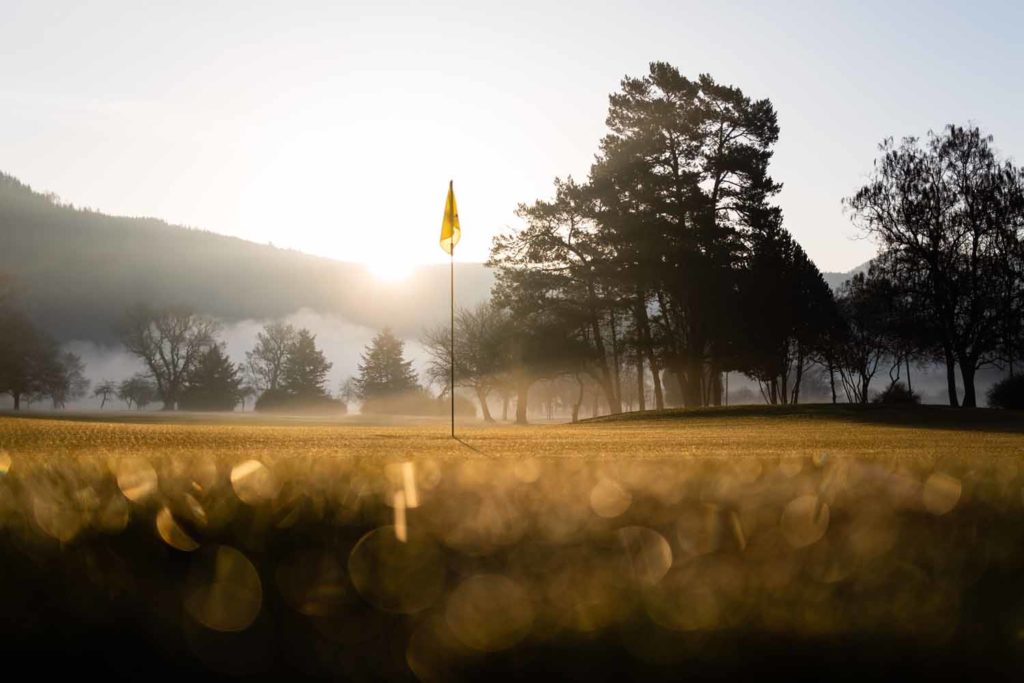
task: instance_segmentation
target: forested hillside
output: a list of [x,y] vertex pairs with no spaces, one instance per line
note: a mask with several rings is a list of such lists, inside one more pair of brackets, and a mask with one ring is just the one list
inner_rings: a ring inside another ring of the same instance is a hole
[[[61,340],[86,339],[101,342],[114,340],[113,329],[127,307],[140,302],[156,305],[182,304],[227,321],[277,318],[303,308],[337,316],[349,322],[377,329],[389,324],[401,336],[416,337],[425,326],[445,318],[448,311],[448,267],[443,265],[424,266],[403,283],[384,283],[368,273],[362,265],[332,260],[145,218],[116,217],[63,204],[53,196],[39,193],[9,175],[0,174],[0,272],[14,276],[19,298],[36,322]],[[481,263],[456,266],[457,298],[467,306],[487,298],[493,277]]]

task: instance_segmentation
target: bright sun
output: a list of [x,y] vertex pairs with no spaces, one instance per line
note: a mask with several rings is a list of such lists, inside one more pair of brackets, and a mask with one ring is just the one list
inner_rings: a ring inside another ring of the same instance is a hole
[[375,261],[366,264],[367,269],[376,279],[386,282],[398,282],[406,279],[414,272],[414,266],[409,263],[392,259],[387,260]]

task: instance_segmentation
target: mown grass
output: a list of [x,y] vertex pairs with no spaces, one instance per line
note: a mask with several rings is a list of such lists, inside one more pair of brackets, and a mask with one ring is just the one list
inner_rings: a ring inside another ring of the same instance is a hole
[[[444,422],[340,420],[151,414],[0,418],[0,602],[6,610],[0,639],[15,656],[67,651],[67,642],[79,643],[82,665],[105,670],[158,663],[169,672],[201,679],[226,674],[283,678],[448,680],[529,672],[590,681],[629,676],[659,679],[771,676],[774,667],[804,676],[823,670],[862,674],[883,660],[893,675],[955,672],[997,678],[1024,665],[1024,428],[1018,415],[997,412],[805,406],[779,409],[751,407],[619,416],[570,425],[496,426],[462,423],[453,441]],[[55,627],[70,636],[53,641]]]
[[811,456],[824,452],[861,457],[955,458],[965,456],[987,457],[1024,454],[1024,415],[988,410],[965,411],[930,407],[911,409],[811,405],[779,408],[748,406],[693,411],[673,410],[597,418],[574,425],[486,426],[479,422],[458,424],[458,440],[450,440],[447,422],[397,419],[376,423],[355,419],[325,421],[314,419],[155,413],[109,417],[99,414],[38,418],[0,417],[0,447],[40,455],[106,452],[163,453],[206,450],[220,453],[287,456],[320,455],[383,458],[429,457],[554,458],[642,458],[788,456]]

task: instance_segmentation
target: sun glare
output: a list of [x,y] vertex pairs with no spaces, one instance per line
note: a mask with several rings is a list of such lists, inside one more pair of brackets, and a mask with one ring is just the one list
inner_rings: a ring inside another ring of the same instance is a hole
[[386,282],[398,282],[406,280],[414,271],[414,267],[411,263],[393,260],[384,260],[366,263],[367,270],[378,280]]

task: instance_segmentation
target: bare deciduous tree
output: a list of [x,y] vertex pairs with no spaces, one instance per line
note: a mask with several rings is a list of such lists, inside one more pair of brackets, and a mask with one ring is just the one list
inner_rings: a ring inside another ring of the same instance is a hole
[[[455,385],[471,388],[479,401],[485,421],[494,422],[487,401],[490,392],[506,381],[507,364],[508,316],[504,311],[489,302],[472,309],[459,309],[456,318],[456,342]],[[431,382],[443,387],[445,392],[450,391],[451,379],[451,329],[447,326],[440,326],[426,330],[421,340],[430,357],[427,369],[427,376]]]
[[187,309],[175,307],[161,309],[139,306],[130,310],[124,320],[120,333],[122,342],[128,351],[139,357],[145,364],[157,387],[157,392],[164,405],[164,410],[176,409],[188,373],[194,366],[203,353],[213,345],[217,324],[211,319],[198,315]]
[[95,389],[92,396],[101,398],[101,411],[105,406],[106,402],[113,396],[117,396],[117,387],[114,381],[110,380],[103,380]]
[[261,392],[280,388],[283,369],[290,350],[297,340],[297,331],[292,325],[278,322],[265,325],[263,329],[257,336],[257,342],[252,351],[246,352],[245,368],[248,381],[256,389]]
[[142,410],[153,401],[156,396],[156,387],[144,374],[137,374],[129,379],[123,381],[119,386],[117,396],[131,408]]

